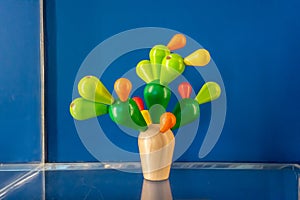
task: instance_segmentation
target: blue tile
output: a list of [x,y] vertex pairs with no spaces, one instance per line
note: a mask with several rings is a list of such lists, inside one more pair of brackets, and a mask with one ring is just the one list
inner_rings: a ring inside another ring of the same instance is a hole
[[39,0],[28,0],[24,1],[12,0],[5,0],[0,2],[0,95],[0,159],[0,163],[7,162],[33,162],[40,161],[41,157],[40,109],[41,105],[40,96],[40,46],[39,4]]

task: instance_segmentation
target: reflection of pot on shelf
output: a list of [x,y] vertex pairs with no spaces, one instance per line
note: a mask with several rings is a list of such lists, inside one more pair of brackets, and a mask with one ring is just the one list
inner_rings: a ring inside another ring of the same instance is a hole
[[172,194],[170,186],[169,180],[162,181],[156,182],[145,180],[144,179],[141,196],[141,200],[157,200],[161,199],[162,200],[172,200]]
[[138,140],[139,149],[142,167],[143,174],[145,179],[153,181],[159,181],[168,179],[172,162],[173,153],[175,144],[175,139],[173,133],[170,129],[165,132],[164,133],[160,132],[160,124],[151,124],[146,131],[140,133]]

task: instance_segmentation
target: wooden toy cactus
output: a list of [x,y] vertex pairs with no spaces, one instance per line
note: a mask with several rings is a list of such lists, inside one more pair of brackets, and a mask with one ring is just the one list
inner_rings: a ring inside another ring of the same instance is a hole
[[204,49],[197,50],[184,58],[172,51],[182,48],[186,45],[186,39],[184,35],[180,34],[176,34],[170,41],[167,46],[163,45],[155,45],[150,51],[149,56],[149,60],[143,60],[138,63],[136,67],[136,73],[146,84],[144,91],[145,108],[142,98],[138,97],[130,98],[132,86],[130,80],[123,78],[118,79],[115,83],[114,88],[117,94],[118,98],[114,99],[110,93],[99,79],[93,76],[87,76],[82,78],[78,85],[78,90],[81,98],[74,99],[70,105],[70,114],[77,120],[83,120],[109,113],[110,118],[117,124],[131,128],[140,132],[138,139],[138,143],[143,173],[145,179],[154,181],[158,181],[168,179],[170,171],[175,143],[175,138],[172,130],[179,128],[196,120],[200,115],[200,110],[199,105],[216,99],[221,95],[221,90],[218,84],[214,82],[208,82],[204,84],[195,98],[191,98],[192,86],[187,82],[181,83],[178,88],[179,93],[182,98],[175,106],[172,113],[166,111],[171,95],[171,91],[168,85],[180,75],[184,72],[186,66],[206,66],[210,61],[210,56],[208,51]]

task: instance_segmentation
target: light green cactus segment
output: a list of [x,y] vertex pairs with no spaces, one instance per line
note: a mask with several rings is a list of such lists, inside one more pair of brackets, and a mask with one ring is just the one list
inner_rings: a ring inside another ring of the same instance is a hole
[[114,102],[114,99],[110,93],[103,84],[97,77],[91,76],[87,76],[83,78],[82,78],[78,84],[78,91],[82,98],[83,97],[85,99],[96,102],[105,104],[110,105]]
[[164,45],[155,45],[150,51],[149,55],[151,64],[152,64],[152,72],[154,80],[156,80],[160,78],[161,69],[162,61],[164,58],[170,54],[170,50]]
[[139,62],[136,67],[136,72],[139,77],[147,83],[151,82],[155,79],[152,72],[152,65],[149,60],[143,60]]
[[221,89],[219,85],[217,83],[213,82],[206,82],[202,87],[197,95],[195,99],[199,104],[203,104],[209,102],[210,102],[217,99],[221,94]]
[[184,65],[183,58],[178,54],[172,53],[164,58],[162,62],[161,72],[160,79],[160,84],[166,86],[180,75],[184,72],[185,68],[185,63]]
[[78,98],[74,100],[73,100],[71,104],[70,105],[70,112],[73,118],[77,120],[84,120],[102,115],[108,113],[108,106],[104,104],[94,102],[86,100],[82,98]]

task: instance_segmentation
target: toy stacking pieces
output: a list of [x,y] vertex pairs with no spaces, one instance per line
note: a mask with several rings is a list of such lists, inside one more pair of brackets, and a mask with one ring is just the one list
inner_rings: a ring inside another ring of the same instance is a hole
[[114,85],[118,98],[114,99],[110,93],[99,79],[93,76],[87,76],[82,78],[78,84],[78,92],[81,97],[74,99],[70,105],[70,112],[74,119],[79,120],[86,120],[90,118],[97,117],[108,113],[114,123],[131,128],[140,132],[138,139],[138,143],[143,174],[145,179],[153,181],[158,181],[168,179],[170,171],[175,143],[175,138],[172,130],[179,128],[196,120],[200,115],[200,110],[199,105],[215,100],[220,96],[221,92],[220,86],[214,82],[208,82],[204,84],[195,98],[191,98],[192,86],[187,82],[181,83],[178,87],[178,91],[182,99],[176,104],[172,112],[166,112],[171,96],[171,92],[168,85],[184,72],[186,66],[206,66],[210,61],[210,55],[208,51],[204,49],[200,49],[195,51],[188,56],[184,58],[172,51],[182,48],[186,45],[186,39],[184,35],[180,34],[176,34],[167,45],[155,45],[150,51],[149,56],[149,60],[143,60],[138,63],[136,67],[136,73],[146,84],[144,91],[145,108],[142,98],[138,97],[130,98],[132,86],[131,82],[125,78],[117,79]]
[[131,90],[131,83],[128,79],[122,78],[116,81],[114,86],[116,92],[119,97],[119,99],[114,102],[109,108],[109,114],[112,120],[116,123],[133,129],[143,131],[147,129],[147,124],[137,105],[134,100],[128,97]]
[[200,112],[199,105],[212,101],[216,99],[220,96],[221,92],[221,90],[218,84],[214,82],[208,82],[204,84],[197,95],[195,99],[190,98],[190,96],[192,88],[190,84],[186,82],[184,82],[179,85],[178,90],[182,98],[176,105],[173,111],[173,113],[176,117],[177,121],[175,126],[172,128],[175,129],[190,123],[197,119],[200,115]]
[[132,99],[135,101],[139,108],[147,124],[148,125],[152,124],[152,121],[148,110],[145,110],[145,107],[143,101],[140,97],[133,97]]

